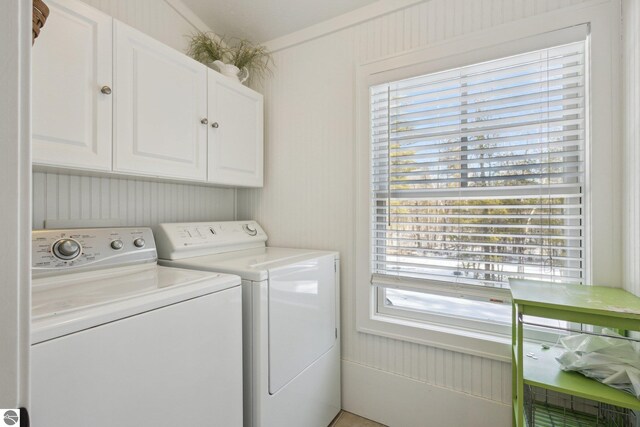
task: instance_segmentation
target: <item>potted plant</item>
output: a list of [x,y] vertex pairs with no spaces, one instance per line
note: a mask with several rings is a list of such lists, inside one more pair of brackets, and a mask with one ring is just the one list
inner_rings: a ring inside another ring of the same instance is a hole
[[240,70],[245,70],[246,74],[245,79],[251,75],[260,79],[266,74],[271,72],[272,58],[265,46],[256,45],[245,39],[239,39],[233,46],[229,48],[229,62]]
[[214,67],[225,76],[244,82],[251,76],[261,78],[267,73],[270,73],[270,67],[272,63],[271,55],[264,46],[256,45],[245,39],[237,39],[232,46],[228,46],[224,37],[219,37],[212,33],[200,33],[191,35],[187,54],[210,67]]
[[199,32],[190,36],[187,54],[196,60],[210,67],[216,61],[223,60],[227,53],[228,48],[223,38],[219,37],[215,34],[210,32]]

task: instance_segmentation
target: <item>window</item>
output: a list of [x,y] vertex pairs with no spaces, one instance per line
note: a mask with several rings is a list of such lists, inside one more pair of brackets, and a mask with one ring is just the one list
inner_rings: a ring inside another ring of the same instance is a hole
[[585,44],[583,40],[549,48],[377,85],[370,87],[371,194],[370,217],[370,265],[379,313],[428,319],[433,314],[491,323],[510,323],[510,307],[503,296],[510,277],[581,283],[585,274],[584,226],[585,144],[587,137]]
[[356,68],[356,178],[354,234],[355,260],[355,319],[357,331],[505,361],[511,360],[508,276],[609,286],[621,286],[621,172],[616,168],[621,154],[619,130],[619,11],[613,2],[573,7],[439,42],[421,48],[363,63]]

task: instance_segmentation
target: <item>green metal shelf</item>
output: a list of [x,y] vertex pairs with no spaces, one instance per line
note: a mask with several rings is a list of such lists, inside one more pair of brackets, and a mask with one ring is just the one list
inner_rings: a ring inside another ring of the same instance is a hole
[[513,304],[522,306],[524,314],[536,316],[631,330],[638,330],[640,323],[640,299],[622,289],[596,286],[565,284],[516,279],[511,279],[510,284]]
[[[523,402],[525,384],[621,407],[640,411],[640,401],[632,395],[605,385],[574,372],[563,372],[555,359],[563,350],[554,346],[546,351],[538,344],[524,342],[522,316],[527,315],[634,331],[640,330],[640,298],[621,289],[593,286],[564,284],[526,280],[512,279],[510,282],[513,307],[513,336],[512,343],[513,365],[513,378],[514,426],[519,427],[525,425]],[[523,356],[533,352],[537,358]]]
[[547,350],[542,349],[539,344],[525,342],[523,350],[525,355],[533,352],[538,359],[533,359],[525,356],[523,362],[523,383],[571,395],[599,401],[604,403],[640,411],[640,401],[631,394],[613,388],[575,372],[568,372],[562,371],[560,365],[555,358],[564,352],[562,348],[552,347]]

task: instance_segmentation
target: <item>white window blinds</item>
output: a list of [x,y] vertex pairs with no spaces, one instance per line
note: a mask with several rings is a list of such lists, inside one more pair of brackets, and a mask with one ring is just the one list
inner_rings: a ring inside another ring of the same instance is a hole
[[377,278],[382,285],[391,276],[500,287],[508,287],[508,277],[515,277],[558,281],[581,282],[584,272],[583,199],[585,172],[585,41],[370,87],[370,117],[372,153],[371,259],[374,285]]

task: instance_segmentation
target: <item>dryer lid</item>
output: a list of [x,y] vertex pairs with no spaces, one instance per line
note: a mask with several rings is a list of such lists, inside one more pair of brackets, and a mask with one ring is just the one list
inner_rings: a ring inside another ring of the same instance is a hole
[[336,252],[299,249],[266,247],[215,254],[171,261],[159,260],[162,265],[208,271],[212,271],[240,275],[244,280],[257,281],[262,281],[269,279],[269,270],[278,268],[307,259],[314,259],[325,255],[339,256]]

